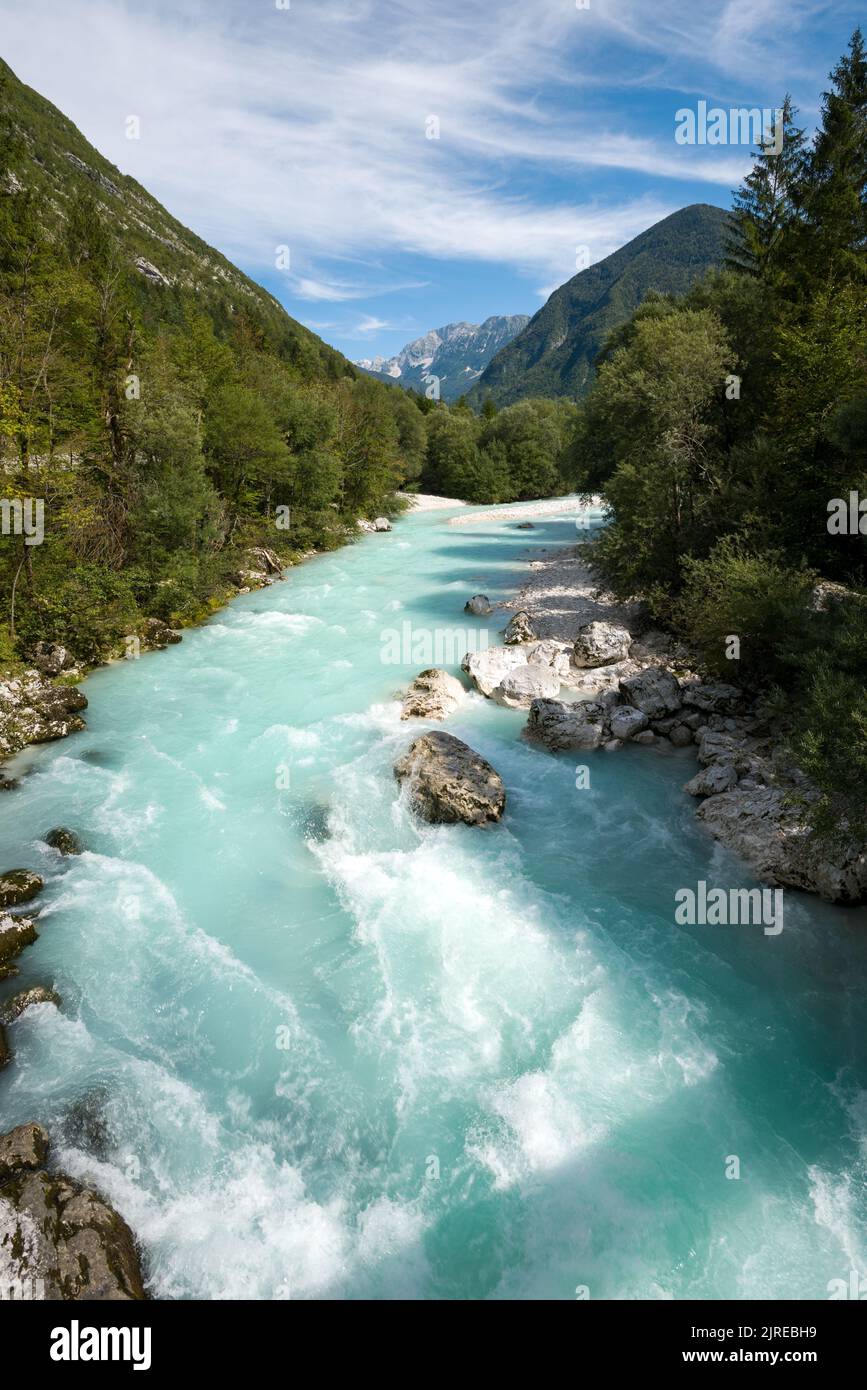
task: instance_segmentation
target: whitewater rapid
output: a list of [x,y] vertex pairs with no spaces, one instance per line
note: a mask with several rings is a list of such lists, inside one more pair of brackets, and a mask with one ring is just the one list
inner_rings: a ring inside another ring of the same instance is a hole
[[[36,1006],[8,1029],[15,1062],[0,1075],[0,1129],[38,1119],[54,1134],[58,1164],[104,1189],[140,1238],[152,1294],[165,1298],[556,1298],[827,1298],[827,1282],[867,1268],[867,915],[787,894],[785,932],[674,925],[674,890],[698,881],[753,886],[745,868],[706,837],[681,786],[695,768],[690,751],[663,757],[639,748],[553,756],[520,740],[524,717],[471,695],[446,726],[493,762],[508,787],[507,817],[493,830],[419,825],[400,796],[391,768],[417,728],[401,722],[394,695],[418,670],[382,664],[383,633],[409,621],[415,630],[502,628],[462,612],[471,593],[505,596],[520,587],[528,550],[574,539],[574,516],[538,519],[532,534],[499,517],[449,529],[447,513],[424,513],[292,571],[284,583],[238,599],[176,647],[102,670],[88,679],[88,732],[35,753],[19,790],[0,798],[1,867],[33,867],[47,878],[39,941],[21,957],[22,976],[2,989],[55,982],[64,1007]],[[40,838],[61,823],[80,834],[87,852],[63,861]],[[576,761],[591,767],[591,788],[576,788]]]

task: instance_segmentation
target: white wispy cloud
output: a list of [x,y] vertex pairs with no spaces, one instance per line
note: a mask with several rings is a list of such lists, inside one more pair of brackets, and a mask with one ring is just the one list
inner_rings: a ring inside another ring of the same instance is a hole
[[[177,216],[247,266],[273,267],[275,246],[292,248],[291,294],[315,302],[348,302],[410,287],[402,277],[380,273],[334,274],[335,260],[384,261],[406,255],[486,261],[557,283],[574,271],[575,246],[587,244],[595,261],[683,203],[683,180],[706,182],[710,200],[722,202],[749,165],[748,151],[681,148],[664,131],[653,138],[632,126],[627,107],[606,104],[607,88],[670,90],[673,116],[686,80],[703,82],[712,100],[723,90],[740,99],[752,82],[750,104],[766,104],[791,85],[795,36],[816,5],[803,0],[694,0],[688,7],[671,0],[595,0],[582,12],[566,0],[438,0],[294,0],[287,11],[261,0],[38,0],[0,0],[3,53],[25,79],[53,98],[108,156],[152,190]],[[614,171],[654,180],[654,191],[629,196],[595,193],[598,175]],[[140,117],[141,140],[125,140],[125,117]],[[425,138],[430,115],[440,121],[440,139]]]

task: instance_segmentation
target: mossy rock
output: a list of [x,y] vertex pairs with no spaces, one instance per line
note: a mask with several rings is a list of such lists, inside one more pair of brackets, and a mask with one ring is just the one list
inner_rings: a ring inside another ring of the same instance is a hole
[[42,889],[44,885],[43,880],[37,873],[23,869],[16,869],[0,874],[0,909],[17,906],[33,899]]
[[65,827],[56,827],[48,832],[44,837],[44,842],[63,856],[74,856],[82,853],[82,846],[80,840],[74,832]]
[[14,959],[29,945],[36,941],[38,936],[33,918],[15,917],[10,914],[1,914],[0,919],[0,968],[6,967]]

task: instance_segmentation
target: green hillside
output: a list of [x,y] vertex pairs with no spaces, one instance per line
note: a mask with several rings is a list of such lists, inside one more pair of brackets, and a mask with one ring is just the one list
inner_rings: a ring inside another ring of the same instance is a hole
[[496,355],[469,394],[470,403],[477,407],[489,396],[500,406],[533,397],[562,396],[578,399],[585,397],[594,376],[594,361],[610,332],[626,322],[650,290],[681,295],[724,259],[728,214],[710,205],[696,203],[669,216],[608,257],[574,276],[554,293],[521,333]]
[[[169,214],[147,191],[104,159],[61,112],[25,85],[0,61],[0,500],[6,499],[0,546],[0,661],[25,657],[42,638],[67,643],[80,661],[100,660],[152,617],[177,625],[193,620],[223,599],[249,564],[249,549],[265,546],[286,563],[309,550],[337,546],[355,531],[355,520],[393,507],[393,492],[421,472],[424,423],[411,399],[361,376],[348,361],[287,315],[275,299]],[[44,506],[44,539],[28,545],[20,527],[4,521],[28,498]]]

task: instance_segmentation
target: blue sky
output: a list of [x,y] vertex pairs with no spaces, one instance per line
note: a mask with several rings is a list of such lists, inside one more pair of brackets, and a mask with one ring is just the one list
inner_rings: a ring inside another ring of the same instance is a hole
[[[676,110],[704,100],[715,106],[776,107],[789,89],[811,128],[828,71],[842,52],[864,6],[842,0],[590,0],[586,7],[562,0],[288,0],[225,0],[0,0],[0,52],[22,79],[56,103],[109,159],[137,178],[176,215],[272,291],[292,314],[354,359],[391,354],[429,328],[497,313],[536,312],[552,289],[575,273],[577,247],[597,261],[665,215],[696,200],[728,207],[732,188],[750,165],[748,149],[738,146],[679,146],[674,140]],[[126,138],[130,115],[140,118],[140,139]],[[439,121],[439,139],[426,138],[433,116]]]

